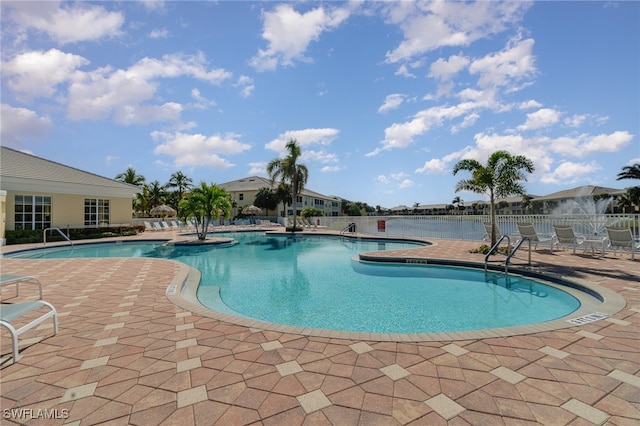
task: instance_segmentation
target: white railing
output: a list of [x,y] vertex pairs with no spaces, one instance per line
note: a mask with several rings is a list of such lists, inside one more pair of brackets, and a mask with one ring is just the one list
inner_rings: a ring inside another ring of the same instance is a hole
[[[361,216],[349,217],[343,216],[313,218],[314,222],[319,219],[321,226],[338,232],[350,223],[356,223],[357,233],[396,237],[407,237],[453,239],[478,241],[482,240],[485,234],[483,223],[490,223],[490,216],[486,215],[404,216]],[[606,234],[605,226],[617,226],[630,228],[636,238],[640,237],[640,214],[598,214],[594,215],[497,215],[497,223],[502,235],[518,235],[517,223],[533,223],[538,233],[547,234],[553,234],[552,225],[571,225],[576,234]]]

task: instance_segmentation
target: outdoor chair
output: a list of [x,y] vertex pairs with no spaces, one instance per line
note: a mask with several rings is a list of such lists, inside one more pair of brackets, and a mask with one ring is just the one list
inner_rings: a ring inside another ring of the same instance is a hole
[[145,231],[154,231],[156,230],[153,226],[149,221],[144,221],[145,229]]
[[630,250],[631,258],[634,261],[634,255],[636,250],[638,250],[638,244],[635,240],[630,228],[624,228],[606,227],[608,242],[609,246],[613,248],[614,254],[615,256],[617,253],[617,248]]
[[19,296],[20,283],[30,284],[34,284],[38,286],[39,292],[39,299],[43,298],[42,297],[42,284],[36,277],[30,276],[25,276],[10,274],[0,274],[0,286],[11,285],[16,285],[16,297]]
[[553,246],[556,240],[554,236],[547,236],[542,234],[538,234],[535,229],[534,225],[531,223],[516,223],[517,227],[520,234],[521,239],[525,240],[529,240],[534,246],[534,250],[537,250],[538,244],[548,244],[551,252],[553,252]]
[[[53,305],[41,300],[35,301],[11,304],[4,304],[0,305],[0,325],[4,327],[10,332],[12,339],[12,355],[14,363],[19,359],[18,342],[18,336],[28,330],[38,325],[49,318],[53,317],[54,335],[58,333],[58,325],[57,312]],[[16,329],[12,324],[13,321],[32,312],[37,310],[43,306],[49,309],[47,312],[34,319],[21,327]]]
[[[492,223],[484,223],[483,221],[483,225],[485,229],[485,233],[483,237],[483,241],[487,242],[491,242],[492,227]],[[495,228],[496,241],[500,240],[501,237],[502,239],[502,234],[499,228],[496,223]]]
[[576,247],[583,244],[584,238],[576,236],[574,232],[572,227],[568,225],[553,225],[554,232],[556,239],[557,245],[572,245],[574,255],[576,252]]

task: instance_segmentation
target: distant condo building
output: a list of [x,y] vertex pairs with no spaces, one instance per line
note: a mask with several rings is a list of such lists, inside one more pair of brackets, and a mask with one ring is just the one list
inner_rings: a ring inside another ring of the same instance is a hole
[[[247,206],[254,204],[255,199],[258,192],[261,188],[272,188],[273,186],[269,179],[257,176],[252,176],[220,184],[219,186],[231,194],[234,202],[233,217],[237,216]],[[323,216],[340,216],[342,200],[338,197],[324,195],[305,188],[297,197],[297,207],[298,215],[304,208],[314,208],[323,212]],[[276,210],[263,212],[267,216],[288,216],[293,215],[293,210],[292,206],[286,206],[287,210],[286,213],[284,204],[280,202]]]

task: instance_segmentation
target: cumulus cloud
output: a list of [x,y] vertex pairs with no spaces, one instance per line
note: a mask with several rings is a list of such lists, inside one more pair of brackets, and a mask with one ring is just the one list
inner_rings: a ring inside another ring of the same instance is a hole
[[250,145],[243,143],[239,141],[239,135],[230,133],[223,135],[214,135],[208,136],[200,134],[174,133],[155,131],[151,133],[151,137],[157,144],[154,150],[154,154],[163,154],[172,157],[174,166],[178,168],[185,167],[207,166],[215,169],[222,170],[235,165],[222,156],[236,155],[250,149]]
[[272,70],[279,66],[291,66],[297,61],[306,62],[312,60],[304,55],[308,47],[312,42],[318,40],[322,33],[336,28],[349,17],[350,11],[345,8],[317,7],[304,13],[297,12],[291,4],[279,4],[271,11],[262,13],[264,21],[262,36],[268,43],[268,47],[259,51],[249,62],[258,71]]
[[72,79],[75,72],[81,67],[90,64],[88,60],[81,56],[63,52],[57,49],[51,49],[47,51],[33,51],[22,53],[2,63],[2,69],[3,77],[7,79],[7,87],[22,97],[28,98],[43,97],[51,97],[55,95],[60,84],[67,83]]
[[532,113],[527,114],[526,122],[522,125],[518,126],[518,130],[534,130],[542,128],[546,128],[551,126],[559,122],[561,114],[556,110],[548,108],[544,108]]
[[521,81],[532,78],[537,73],[533,52],[533,47],[534,43],[533,39],[528,39],[524,40],[513,40],[506,48],[499,52],[487,55],[485,57],[472,61],[469,67],[469,71],[472,75],[478,74],[478,84],[481,88],[492,87],[506,87],[506,91],[514,91],[527,84]]
[[124,22],[124,15],[119,12],[110,12],[100,6],[85,2],[63,3],[56,1],[35,2],[25,1],[23,2],[11,2],[6,4],[8,17],[16,26],[16,34],[23,34],[33,30],[47,34],[52,39],[61,44],[73,43],[83,41],[94,41],[107,37],[113,37],[121,34],[121,28]]
[[581,178],[590,176],[593,173],[601,169],[601,167],[594,161],[583,163],[578,163],[569,161],[565,161],[560,164],[552,171],[541,176],[540,181],[547,184],[569,184],[576,183]]
[[316,145],[328,146],[334,141],[340,131],[332,128],[311,128],[309,129],[287,131],[281,134],[275,139],[265,144],[265,148],[276,152],[283,156],[287,155],[286,145],[289,140],[296,140],[298,144],[301,148],[308,148],[309,146]]
[[470,62],[469,58],[458,55],[453,55],[446,59],[440,58],[431,64],[429,76],[437,79],[441,81],[448,81],[459,72],[467,67]]
[[386,97],[384,104],[379,107],[378,112],[383,113],[397,108],[403,103],[405,96],[401,94],[391,94]]
[[526,2],[476,2],[472,3],[460,2],[392,2],[388,9],[387,21],[392,24],[397,24],[402,29],[404,40],[393,50],[386,53],[386,61],[392,63],[408,60],[418,55],[447,46],[465,46],[484,37],[499,33],[521,21],[523,13],[532,5]]
[[4,146],[21,147],[23,140],[31,138],[42,139],[50,132],[52,125],[51,120],[47,117],[40,116],[35,112],[28,109],[14,107],[3,103],[0,107],[0,117],[2,124],[0,127],[0,138]]

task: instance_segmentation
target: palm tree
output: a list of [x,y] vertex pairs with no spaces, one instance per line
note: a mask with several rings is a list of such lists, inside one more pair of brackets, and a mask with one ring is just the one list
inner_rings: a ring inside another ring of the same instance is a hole
[[298,164],[297,162],[301,155],[301,150],[295,139],[292,139],[287,142],[286,147],[289,155],[284,158],[278,158],[270,161],[267,166],[267,171],[273,184],[279,178],[282,183],[290,183],[292,196],[293,218],[293,228],[292,232],[295,232],[296,227],[297,207],[297,196],[303,189],[308,179],[308,168],[303,164]]
[[115,180],[133,185],[140,187],[144,185],[145,181],[145,177],[136,173],[135,169],[129,167],[126,171],[115,176]]
[[455,191],[470,191],[475,193],[488,195],[491,208],[491,222],[492,226],[491,245],[496,245],[496,209],[495,202],[496,198],[504,198],[514,195],[524,195],[525,191],[521,181],[526,181],[525,172],[532,173],[535,169],[532,161],[522,155],[512,156],[508,151],[500,150],[491,154],[485,167],[475,159],[464,159],[455,164],[452,171],[455,176],[461,170],[472,172],[472,179],[463,179],[457,183]]
[[178,193],[177,202],[181,201],[184,195],[189,189],[193,187],[193,183],[192,179],[188,177],[180,171],[172,173],[169,181],[166,185],[167,188],[176,188]]
[[147,189],[148,193],[148,202],[151,208],[157,207],[165,202],[165,198],[167,194],[166,190],[164,186],[160,184],[158,180],[154,180],[154,181],[147,185],[145,185]]
[[208,226],[212,219],[228,218],[231,216],[232,206],[231,195],[226,191],[215,184],[208,185],[204,180],[199,186],[192,189],[179,204],[178,214],[181,219],[186,220],[192,217],[195,219],[197,239],[203,242],[206,238]]
[[461,207],[464,207],[464,202],[461,198],[460,196],[456,196],[452,201],[452,203],[455,207],[458,213],[460,212]]
[[636,164],[629,166],[625,166],[621,169],[624,170],[617,175],[617,180],[628,179],[640,179],[640,163],[636,163]]

